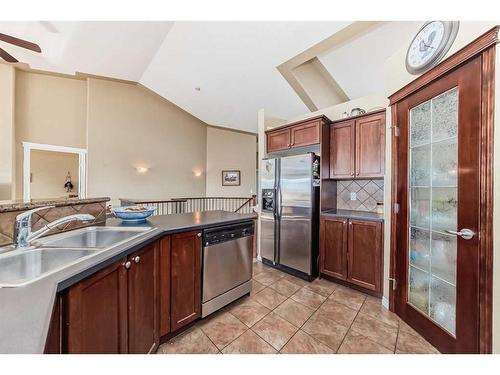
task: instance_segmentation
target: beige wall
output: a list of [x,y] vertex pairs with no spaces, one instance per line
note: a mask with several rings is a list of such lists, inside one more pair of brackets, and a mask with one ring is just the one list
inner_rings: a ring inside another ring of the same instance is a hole
[[[256,193],[256,154],[257,150],[256,135],[239,132],[212,127],[207,127],[207,133],[206,196],[221,196],[248,197]],[[241,186],[222,186],[222,170],[241,170]]]
[[[94,79],[88,79],[88,196],[111,196],[113,205],[117,203],[119,198],[163,198],[205,195],[205,179],[204,174],[198,177],[194,174],[195,170],[204,172],[206,164],[206,127],[204,123],[162,98],[142,87],[123,83]],[[137,166],[149,167],[148,173],[141,174],[136,171]]]
[[15,84],[15,141],[16,163],[16,198],[20,199],[23,195],[22,188],[23,142],[30,142],[82,148],[86,148],[87,144],[86,135],[86,118],[87,102],[86,81],[82,80],[28,72],[17,70]]
[[12,191],[14,188],[14,153],[13,149],[15,133],[14,132],[14,126],[15,70],[12,66],[4,64],[0,64],[0,200],[10,200],[12,197]]
[[32,150],[30,165],[32,178],[30,188],[31,198],[38,199],[68,197],[69,193],[67,193],[64,185],[66,181],[66,176],[69,171],[73,188],[71,194],[78,194],[79,166],[79,154],[39,150]]

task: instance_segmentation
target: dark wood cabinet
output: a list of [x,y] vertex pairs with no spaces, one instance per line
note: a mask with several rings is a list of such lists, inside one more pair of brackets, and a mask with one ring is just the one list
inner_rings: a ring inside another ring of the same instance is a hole
[[171,235],[171,302],[170,306],[171,314],[171,322],[170,324],[171,332],[183,327],[201,316],[201,232],[197,231],[183,233]]
[[356,120],[356,177],[365,178],[380,177],[384,177],[385,161],[385,113],[378,113],[373,115],[369,115]]
[[128,314],[128,353],[135,354],[139,354],[148,353],[155,349],[159,341],[159,305],[157,300],[158,296],[158,247],[156,242],[147,246],[141,250],[131,255],[127,260],[131,262],[131,266],[128,272],[128,305],[129,309]]
[[170,326],[170,295],[171,273],[171,236],[166,236],[160,240],[159,255],[159,278],[160,282],[159,291],[160,297],[159,295],[160,336],[168,335],[171,331]]
[[321,246],[320,249],[320,272],[324,274],[342,279],[347,279],[347,273],[346,260],[347,252],[347,219],[339,218],[325,218],[321,220],[320,227]]
[[285,127],[282,127],[266,131],[266,138],[267,152],[274,152],[296,147],[301,147],[320,143],[322,130],[322,125],[330,123],[330,120],[324,116],[316,117],[290,124]]
[[382,224],[378,222],[355,220],[349,220],[348,231],[348,265],[347,280],[352,283],[373,291],[381,291],[382,275],[383,270],[381,266],[382,260]]
[[111,265],[71,287],[67,294],[67,320],[64,328],[65,332],[63,341],[66,345],[62,352],[72,354],[94,354],[98,353],[109,354],[128,353],[127,300],[127,271],[124,264],[128,260],[124,259]]
[[353,120],[338,123],[331,127],[330,132],[330,178],[352,178],[355,174],[355,121]]
[[330,167],[330,178],[334,179],[377,178],[384,177],[385,163],[385,111],[363,115],[352,119],[337,122],[332,124],[330,128],[330,143],[329,147]]
[[383,261],[382,246],[383,226],[381,222],[365,220],[357,220],[345,218],[322,216],[320,222],[320,274],[334,278],[345,283],[359,287],[363,290],[378,296],[382,295],[382,269]]

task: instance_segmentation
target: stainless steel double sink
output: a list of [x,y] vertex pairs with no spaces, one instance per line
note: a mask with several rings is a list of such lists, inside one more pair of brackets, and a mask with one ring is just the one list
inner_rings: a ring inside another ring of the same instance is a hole
[[141,236],[154,228],[148,227],[89,227],[41,239],[28,249],[18,249],[7,251],[8,248],[1,249],[0,256],[0,287],[18,287],[26,285],[71,266],[92,256],[115,247],[121,244]]

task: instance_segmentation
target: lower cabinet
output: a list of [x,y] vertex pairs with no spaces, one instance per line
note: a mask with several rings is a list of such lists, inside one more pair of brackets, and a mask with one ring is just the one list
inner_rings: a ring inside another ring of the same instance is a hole
[[195,231],[185,233],[175,234],[171,236],[171,303],[170,307],[171,311],[171,330],[175,331],[190,323],[201,316],[201,232]]
[[382,222],[331,217],[321,217],[320,250],[320,273],[339,279],[360,287],[377,295],[382,294]]

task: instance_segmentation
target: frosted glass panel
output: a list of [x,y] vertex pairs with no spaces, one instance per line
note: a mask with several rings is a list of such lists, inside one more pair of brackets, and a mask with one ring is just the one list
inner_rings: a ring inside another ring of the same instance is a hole
[[456,236],[446,234],[446,230],[457,230],[457,204],[458,138],[458,90],[454,88],[411,109],[409,133],[410,137],[409,162],[409,211],[410,215],[409,238],[409,265],[408,302],[451,333],[455,333],[457,245]]
[[456,287],[435,277],[431,277],[430,298],[430,317],[448,331],[453,334],[455,334],[456,319]]
[[429,283],[430,281],[429,274],[418,269],[410,265],[409,284],[409,302],[416,307],[428,315],[429,303]]

